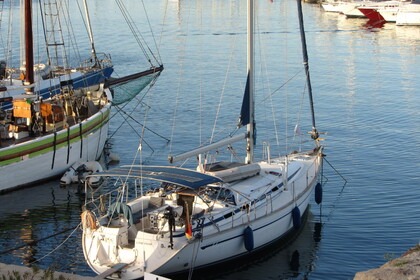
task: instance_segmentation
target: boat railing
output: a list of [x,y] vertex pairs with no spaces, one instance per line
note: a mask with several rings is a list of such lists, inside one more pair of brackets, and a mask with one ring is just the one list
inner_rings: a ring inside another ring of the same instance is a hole
[[[92,57],[90,57],[81,62],[80,68],[83,69],[85,69],[99,66],[101,68],[112,67],[112,61],[109,54],[103,53],[96,53],[96,62],[95,59]],[[100,65],[97,65],[98,61]]]
[[[300,199],[307,191],[309,189],[314,186],[315,186],[314,182],[317,180],[317,176],[319,168],[319,157],[313,161],[308,167],[305,173],[305,176],[298,176],[299,179],[291,181],[288,182],[289,185],[285,188],[292,190],[294,196],[296,200]],[[295,188],[296,185],[303,185],[306,187],[299,192],[301,193],[295,193],[296,189]]]
[[264,141],[263,143],[262,150],[263,148],[262,155],[262,160],[265,160],[269,163],[267,164],[271,164],[271,158],[270,149],[270,145],[269,143]]
[[[89,210],[95,212],[99,217],[106,216],[107,210],[112,204],[117,203],[126,203],[132,199],[136,197],[140,196],[141,191],[138,191],[138,184],[137,180],[131,181],[125,181],[124,182],[122,178],[118,178],[112,183],[107,180],[104,181],[101,186],[95,188],[90,185],[87,177],[85,184],[85,192],[86,196],[85,201],[85,207]],[[135,188],[132,192],[128,191],[129,188]],[[130,196],[127,194],[129,193],[133,194]],[[98,175],[92,175],[93,177]]]

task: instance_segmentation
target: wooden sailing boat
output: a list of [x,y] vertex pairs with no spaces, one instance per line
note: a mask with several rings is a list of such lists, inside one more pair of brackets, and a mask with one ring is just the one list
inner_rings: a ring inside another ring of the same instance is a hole
[[[32,0],[26,0],[22,3],[25,17],[25,51],[24,68],[21,74],[24,79],[16,79],[12,68],[4,67],[0,70],[2,74],[0,105],[0,130],[1,134],[0,143],[0,193],[26,186],[54,177],[61,175],[76,162],[81,162],[99,159],[107,139],[111,107],[113,100],[111,88],[146,77],[146,82],[129,96],[134,96],[157,76],[163,68],[161,65],[132,75],[114,80],[112,84],[108,84],[113,68],[109,55],[105,55],[101,59],[95,51],[87,4],[84,4],[92,53],[90,60],[93,65],[72,69],[51,64],[52,59],[48,59],[48,65],[51,71],[40,73],[41,65],[34,65],[34,49],[32,23]],[[46,0],[43,7],[50,11],[44,11],[44,15],[56,17],[50,22],[59,23],[58,17],[66,5],[59,0]],[[65,42],[57,41],[52,42],[46,41],[47,53],[52,52],[50,48],[62,47]],[[55,27],[45,27],[46,38]]]
[[[254,27],[254,0],[248,0],[248,49],[247,82],[241,114],[240,126],[247,126],[247,132],[183,154],[169,157],[171,163],[191,157],[202,159],[201,155],[215,149],[246,139],[247,156],[244,162],[227,162],[199,163],[196,170],[167,166],[128,165],[94,175],[112,179],[112,185],[118,187],[106,192],[106,183],[103,192],[97,190],[86,200],[86,209],[82,215],[83,231],[82,242],[85,258],[90,267],[102,277],[112,276],[124,279],[134,279],[142,277],[147,273],[162,275],[177,274],[215,265],[248,255],[270,245],[298,229],[301,225],[301,217],[307,209],[316,187],[318,203],[321,197],[320,173],[322,168],[322,148],[320,144],[314,118],[311,134],[315,147],[307,152],[295,152],[281,157],[271,158],[269,151],[265,160],[254,161],[255,122],[254,117],[254,47],[253,43]],[[140,191],[145,184],[151,185],[154,181],[156,188],[145,192]],[[304,53],[308,86],[310,84],[305,44]],[[302,24],[302,36],[304,32]]]
[[[34,59],[32,22],[28,22],[28,16],[32,17],[32,13],[24,9],[24,1],[20,0],[21,14],[22,19],[20,28],[23,38],[21,43],[22,47],[25,51],[21,56],[20,67],[12,67],[14,51],[19,49],[15,46],[10,47],[13,50],[6,50],[11,54],[5,53],[0,63],[0,108],[3,110],[12,109],[12,104],[11,100],[15,97],[18,98],[29,89],[35,94],[44,99],[51,97],[61,92],[61,88],[60,83],[71,83],[73,89],[84,88],[102,83],[110,77],[113,71],[113,66],[111,60],[108,55],[97,55],[92,43],[92,56],[81,62],[76,66],[71,66],[66,55],[60,54],[68,51],[62,33],[62,20],[59,15],[64,13],[64,6],[60,1],[54,0],[40,1],[39,5],[43,7],[44,26],[43,27],[46,41],[45,50],[47,57],[45,63],[40,63],[34,64]],[[10,11],[6,11],[7,4],[2,3],[2,13],[9,12],[9,21],[13,21],[14,8],[10,0]],[[16,32],[11,24],[8,29],[3,25],[3,34]],[[7,44],[12,46],[12,41]],[[31,83],[27,82],[30,78]]]

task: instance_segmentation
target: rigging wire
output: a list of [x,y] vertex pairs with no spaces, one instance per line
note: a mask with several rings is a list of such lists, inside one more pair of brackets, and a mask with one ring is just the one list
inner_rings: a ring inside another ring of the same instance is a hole
[[[161,25],[162,27],[159,38],[159,44],[157,46],[158,50],[160,48],[162,41],[163,37],[164,29],[166,25],[166,21],[168,8],[168,1],[165,1],[164,15],[163,20]],[[160,54],[159,55],[160,57]]]
[[[73,25],[70,14],[69,2],[67,1],[65,5],[65,8],[63,6],[63,18],[65,22],[65,26],[67,27],[68,31],[68,35],[69,39],[68,40],[73,52],[78,60],[78,61],[82,61],[81,55],[80,53],[80,49],[77,42],[76,35],[74,31]],[[77,2],[80,14],[82,14],[81,9],[78,2]],[[86,25],[84,21],[84,17],[82,17],[85,27],[86,29]],[[67,13],[64,12],[64,8],[67,12]]]
[[[174,137],[175,131],[175,126],[177,118],[177,114],[180,98],[181,85],[182,85],[184,73],[184,60],[186,48],[185,49],[186,43],[186,38],[190,37],[188,36],[184,36],[180,38],[185,38],[183,42],[181,42],[182,47],[181,50],[177,51],[181,60],[178,69],[179,74],[178,77],[175,101],[174,108],[172,125],[171,136],[170,138],[171,140],[169,148],[169,154],[173,153],[172,152],[172,145]],[[189,8],[185,21],[187,25],[185,29],[186,34],[190,33],[189,32],[189,18],[191,13]]]
[[[139,47],[140,47],[152,67],[154,65],[152,64],[150,56],[152,56],[155,61],[160,64],[159,60],[154,56],[154,54],[145,42],[145,40],[143,36],[136,25],[133,19],[128,10],[122,1],[118,0],[116,0],[117,5],[118,5],[123,16],[125,20],[136,40]],[[146,10],[147,9],[144,9],[146,17],[149,27],[151,26],[150,21],[147,15]],[[144,8],[144,4],[142,0],[143,6]],[[155,44],[156,46],[156,41]]]
[[[126,117],[124,120],[124,122],[126,122],[128,118],[129,118],[138,124],[144,129],[165,140],[170,143],[170,139],[162,135],[151,129],[144,124],[141,123],[129,114],[118,107],[120,106],[116,106],[119,113],[126,115]],[[151,107],[148,105],[144,103],[140,103],[142,104],[149,110]],[[133,129],[135,132],[136,130],[133,126],[129,124]],[[123,123],[121,123],[117,130],[123,125]],[[114,131],[114,132],[111,136],[116,135],[114,134],[118,131]],[[137,133],[138,137],[139,136],[141,135]],[[138,106],[139,105],[136,105],[136,109]]]
[[[323,161],[327,163],[332,169],[343,181],[344,182],[336,196],[334,200],[329,207],[330,209],[328,213],[326,215],[322,214],[322,210],[325,206],[325,202],[322,203],[320,209],[319,218],[320,218],[319,222],[321,226],[324,226],[331,218],[335,210],[337,205],[343,194],[348,181],[326,158],[324,155],[323,160]],[[324,176],[324,171],[325,167],[323,166],[322,172],[322,176],[321,180],[325,179],[325,183],[323,180],[322,185],[324,188],[328,182],[328,178]],[[326,217],[327,220],[322,221],[322,217]]]
[[[268,55],[264,55],[266,50],[265,46],[263,49],[264,44],[261,44],[261,36],[258,36],[258,40],[260,48],[261,66],[261,73],[265,71],[264,75],[261,76],[266,77],[266,82],[262,84],[265,85],[267,84],[267,90],[263,90],[266,91],[271,92],[271,84],[269,78],[267,59],[265,59]],[[277,121],[275,109],[274,101],[271,95],[270,95],[264,99],[260,102],[258,103],[263,103],[266,101],[265,100],[269,99],[269,103],[271,108],[271,113],[274,126],[274,133],[276,140],[276,145],[279,146],[280,144],[280,139]],[[259,31],[259,25],[257,23],[256,27]],[[261,35],[261,30],[257,33]]]
[[223,101],[225,91],[228,78],[229,74],[229,70],[231,66],[233,59],[235,51],[235,49],[233,46],[232,49],[229,62],[228,65],[225,75],[225,77],[221,92],[219,99],[219,103],[216,112],[215,120],[213,125],[212,134],[209,142],[212,143],[214,139],[214,135],[216,128],[219,115]]
[[[10,47],[12,44],[11,33],[12,35],[12,28],[13,10],[11,7],[7,8],[10,10],[8,20],[8,25],[6,38],[6,42],[3,41],[3,36],[0,37],[0,39],[1,45],[4,50],[3,49],[3,54],[5,57],[6,65],[10,64],[11,58],[11,51],[9,51],[14,49]],[[3,15],[5,15],[4,11],[5,9],[5,5],[4,1],[1,1],[0,20],[0,30],[3,30]],[[10,6],[12,5],[12,2],[10,2]]]
[[[199,114],[200,114],[199,121],[199,143],[201,144],[203,141],[203,127],[204,119],[203,112],[204,114],[203,107],[204,94],[203,89],[203,79],[201,78],[199,80],[200,85],[199,86],[200,96],[200,100],[199,109],[200,107]],[[203,9],[200,9],[200,31],[203,32]],[[203,42],[204,41],[200,40],[200,46],[199,55],[203,54]],[[200,67],[199,70],[200,73],[198,77],[203,77],[204,73],[203,67]],[[201,163],[201,159],[199,163],[200,165]]]
[[276,93],[282,89],[286,86],[288,85],[288,83],[295,79],[304,69],[303,68],[298,71],[292,76],[277,88],[270,93],[266,96],[260,101],[261,103],[265,101],[269,98],[270,98]]
[[[157,55],[158,53],[159,60],[155,59],[158,63],[162,61],[159,50],[158,45],[157,45],[153,30],[151,26],[147,11],[147,10],[144,4],[144,1],[142,1],[143,6],[149,27],[156,49]],[[150,53],[155,57],[153,52],[149,49]]]
[[[199,247],[200,240],[193,240],[194,244],[192,252],[193,250],[193,252],[191,256],[191,261],[190,259],[191,265],[189,269],[188,278],[188,280],[194,279],[193,278],[193,273],[195,266],[198,255],[200,245]],[[202,234],[202,231],[201,232]]]

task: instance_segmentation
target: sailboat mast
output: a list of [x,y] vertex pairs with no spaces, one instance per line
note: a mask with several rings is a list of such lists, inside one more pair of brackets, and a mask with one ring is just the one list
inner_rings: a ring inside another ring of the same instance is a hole
[[253,38],[254,34],[254,0],[248,0],[247,31],[247,71],[249,95],[249,122],[247,125],[247,131],[248,135],[247,140],[247,154],[245,162],[248,163],[252,163],[254,154],[254,131],[255,127],[254,112],[254,53],[254,42]]
[[315,120],[315,116],[312,91],[310,76],[308,58],[307,50],[306,39],[303,20],[303,16],[301,0],[297,0],[298,15],[301,38],[302,48],[303,57],[303,61],[305,69],[307,83],[310,102],[310,106],[312,118],[312,129],[311,136],[314,140],[317,139],[319,135],[316,128]]
[[88,32],[91,44],[91,50],[93,58],[94,58],[95,64],[98,64],[99,67],[100,65],[101,64],[97,63],[98,61],[94,44],[93,33],[91,26],[90,18],[88,8],[87,2],[88,1],[84,0],[83,1],[85,12],[86,18],[88,30]]
[[24,9],[25,41],[25,84],[29,85],[34,83],[33,54],[33,43],[32,20],[32,0],[25,0],[24,5]]

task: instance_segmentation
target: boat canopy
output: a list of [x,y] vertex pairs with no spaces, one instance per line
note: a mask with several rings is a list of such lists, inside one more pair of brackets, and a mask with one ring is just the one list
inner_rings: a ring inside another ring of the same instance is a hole
[[220,178],[195,171],[176,167],[162,166],[154,166],[132,165],[127,165],[105,171],[92,174],[89,177],[101,176],[106,177],[125,177],[139,179],[141,178],[146,179],[173,184],[193,189],[197,189],[203,186],[223,181]]

